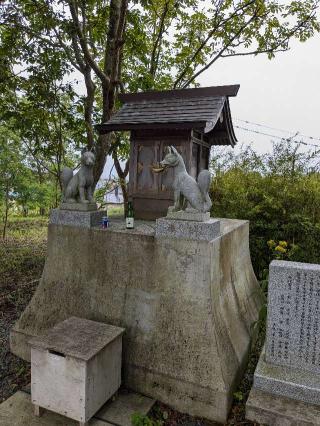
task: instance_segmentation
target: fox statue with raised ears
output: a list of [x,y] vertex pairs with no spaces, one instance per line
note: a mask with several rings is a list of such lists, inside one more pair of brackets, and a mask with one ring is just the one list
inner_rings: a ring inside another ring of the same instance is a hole
[[63,190],[63,203],[93,203],[93,188],[94,182],[93,169],[95,162],[94,148],[90,149],[84,148],[81,154],[81,166],[78,172],[74,175],[72,169],[68,167],[64,168],[61,173],[61,177]]
[[160,163],[162,171],[169,167],[174,168],[174,179],[173,183],[174,197],[174,211],[194,209],[200,212],[208,212],[212,205],[212,203],[208,193],[211,179],[210,174],[208,170],[202,170],[198,176],[197,181],[187,173],[183,158],[173,146],[169,146],[164,159]]

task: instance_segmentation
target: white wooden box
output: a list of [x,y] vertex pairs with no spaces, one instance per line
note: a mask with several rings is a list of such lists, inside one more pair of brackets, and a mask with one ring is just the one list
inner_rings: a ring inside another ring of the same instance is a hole
[[31,353],[31,395],[32,401],[36,408],[42,407],[83,423],[86,423],[119,388],[121,381],[122,336],[124,329],[106,324],[74,317],[71,317],[52,328],[44,335],[30,339]]

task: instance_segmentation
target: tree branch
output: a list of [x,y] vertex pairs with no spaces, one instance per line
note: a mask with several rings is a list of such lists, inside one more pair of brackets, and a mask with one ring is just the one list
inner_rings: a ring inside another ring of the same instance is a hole
[[220,51],[208,64],[203,67],[190,78],[182,87],[183,88],[184,88],[188,87],[191,82],[195,80],[198,76],[206,70],[215,62],[220,58],[223,53],[224,52],[228,49],[234,40],[236,40],[243,31],[253,20],[257,18],[256,12],[245,24],[240,27],[240,28],[234,35]]
[[[220,27],[225,24],[231,20],[240,12],[242,12],[248,7],[255,3],[258,0],[251,0],[250,2],[246,4],[241,6],[238,8],[227,18],[218,22],[210,31],[207,36],[202,42],[190,59],[184,69],[177,78],[172,88],[176,88],[180,81],[181,81],[188,71],[188,69],[205,46],[219,28]],[[216,9],[215,19],[217,18],[217,14],[219,9]],[[217,6],[221,7],[221,1]]]
[[288,41],[289,41],[292,36],[308,22],[311,18],[315,16],[315,12],[314,12],[309,15],[302,21],[297,24],[283,39],[279,40],[277,44],[273,47],[268,49],[260,50],[258,49],[254,51],[246,52],[233,53],[224,55],[220,55],[221,58],[224,58],[238,56],[246,56],[255,55],[263,53],[274,53],[283,52],[287,51],[289,47],[285,48],[280,48],[282,44]]
[[85,62],[82,57],[80,49],[78,44],[77,39],[76,33],[72,33],[71,36],[71,41],[75,56],[76,59],[80,69],[80,72],[84,73],[86,65]]
[[257,50],[249,52],[245,52],[233,53],[224,55],[220,55],[221,58],[225,58],[239,56],[246,56],[257,55],[263,53],[270,53],[272,52],[276,53],[281,52],[285,52],[289,49],[277,49],[275,50],[272,48],[268,49],[262,50]]
[[71,55],[68,47],[63,41],[59,31],[55,28],[53,29],[56,36],[62,49],[64,50],[66,55],[70,62],[76,70],[77,69],[80,73],[81,71],[81,66],[75,62]]
[[160,18],[160,22],[158,34],[155,41],[152,52],[151,56],[150,67],[150,71],[149,71],[152,77],[154,77],[156,72],[156,63],[157,51],[159,44],[160,46],[161,41],[164,31],[164,22],[169,10],[169,0],[166,0],[163,11]]
[[85,59],[91,67],[97,76],[103,84],[108,84],[110,80],[108,76],[102,71],[95,61],[91,55],[84,35],[80,23],[76,6],[73,0],[68,1],[70,11],[72,18],[78,37],[81,48]]
[[85,124],[86,128],[88,142],[88,146],[91,148],[94,144],[94,130],[92,124],[92,118],[94,99],[96,87],[91,77],[91,69],[89,65],[87,65],[84,70],[83,75],[84,75],[87,92],[87,95],[85,100],[84,111]]

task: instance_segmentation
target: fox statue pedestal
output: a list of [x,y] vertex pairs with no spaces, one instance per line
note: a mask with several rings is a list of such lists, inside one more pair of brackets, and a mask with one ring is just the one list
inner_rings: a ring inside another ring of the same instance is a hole
[[187,221],[191,221],[202,222],[210,220],[210,212],[200,212],[193,209],[191,210],[183,210],[175,211],[173,207],[169,207],[167,215],[165,219],[173,219]]
[[97,211],[98,209],[98,207],[96,203],[95,202],[79,203],[69,203],[63,202],[62,204],[61,202],[60,209],[63,210],[82,211]]
[[97,206],[96,203],[62,203],[59,209],[52,209],[50,213],[50,223],[57,225],[69,226],[85,228],[89,228],[101,225],[102,223],[102,218],[107,215],[107,211],[97,210]]
[[[123,339],[123,384],[131,389],[166,403],[180,411],[224,423],[227,418],[232,401],[232,395],[245,367],[250,343],[250,332],[252,323],[257,320],[261,302],[259,287],[252,268],[249,251],[249,227],[246,221],[221,219],[210,222],[191,222],[193,226],[213,226],[214,231],[209,240],[199,238],[195,235],[188,239],[163,235],[159,236],[156,223],[136,221],[134,230],[127,230],[123,221],[113,220],[111,228],[89,227],[80,229],[76,226],[53,223],[49,224],[47,257],[41,281],[33,298],[11,332],[11,349],[17,356],[30,360],[30,348],[28,341],[31,337],[40,335],[59,322],[73,316],[99,321],[125,328],[126,332]],[[185,226],[191,223],[184,221]]]
[[159,238],[167,237],[168,238],[179,238],[195,240],[199,241],[203,240],[206,241],[210,241],[216,238],[220,235],[220,220],[216,219],[210,219],[206,221],[192,221],[180,220],[164,218],[156,219],[156,237]]

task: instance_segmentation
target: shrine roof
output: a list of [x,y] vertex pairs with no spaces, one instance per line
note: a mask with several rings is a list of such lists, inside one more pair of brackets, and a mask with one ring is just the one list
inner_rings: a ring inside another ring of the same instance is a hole
[[113,115],[109,121],[96,126],[99,133],[107,133],[113,131],[144,129],[171,128],[182,129],[196,129],[202,131],[212,137],[212,144],[219,145],[230,145],[234,146],[236,142],[232,124],[229,102],[229,96],[236,96],[239,89],[239,85],[223,86],[163,91],[153,91],[119,95],[120,100],[124,104],[119,111]]

